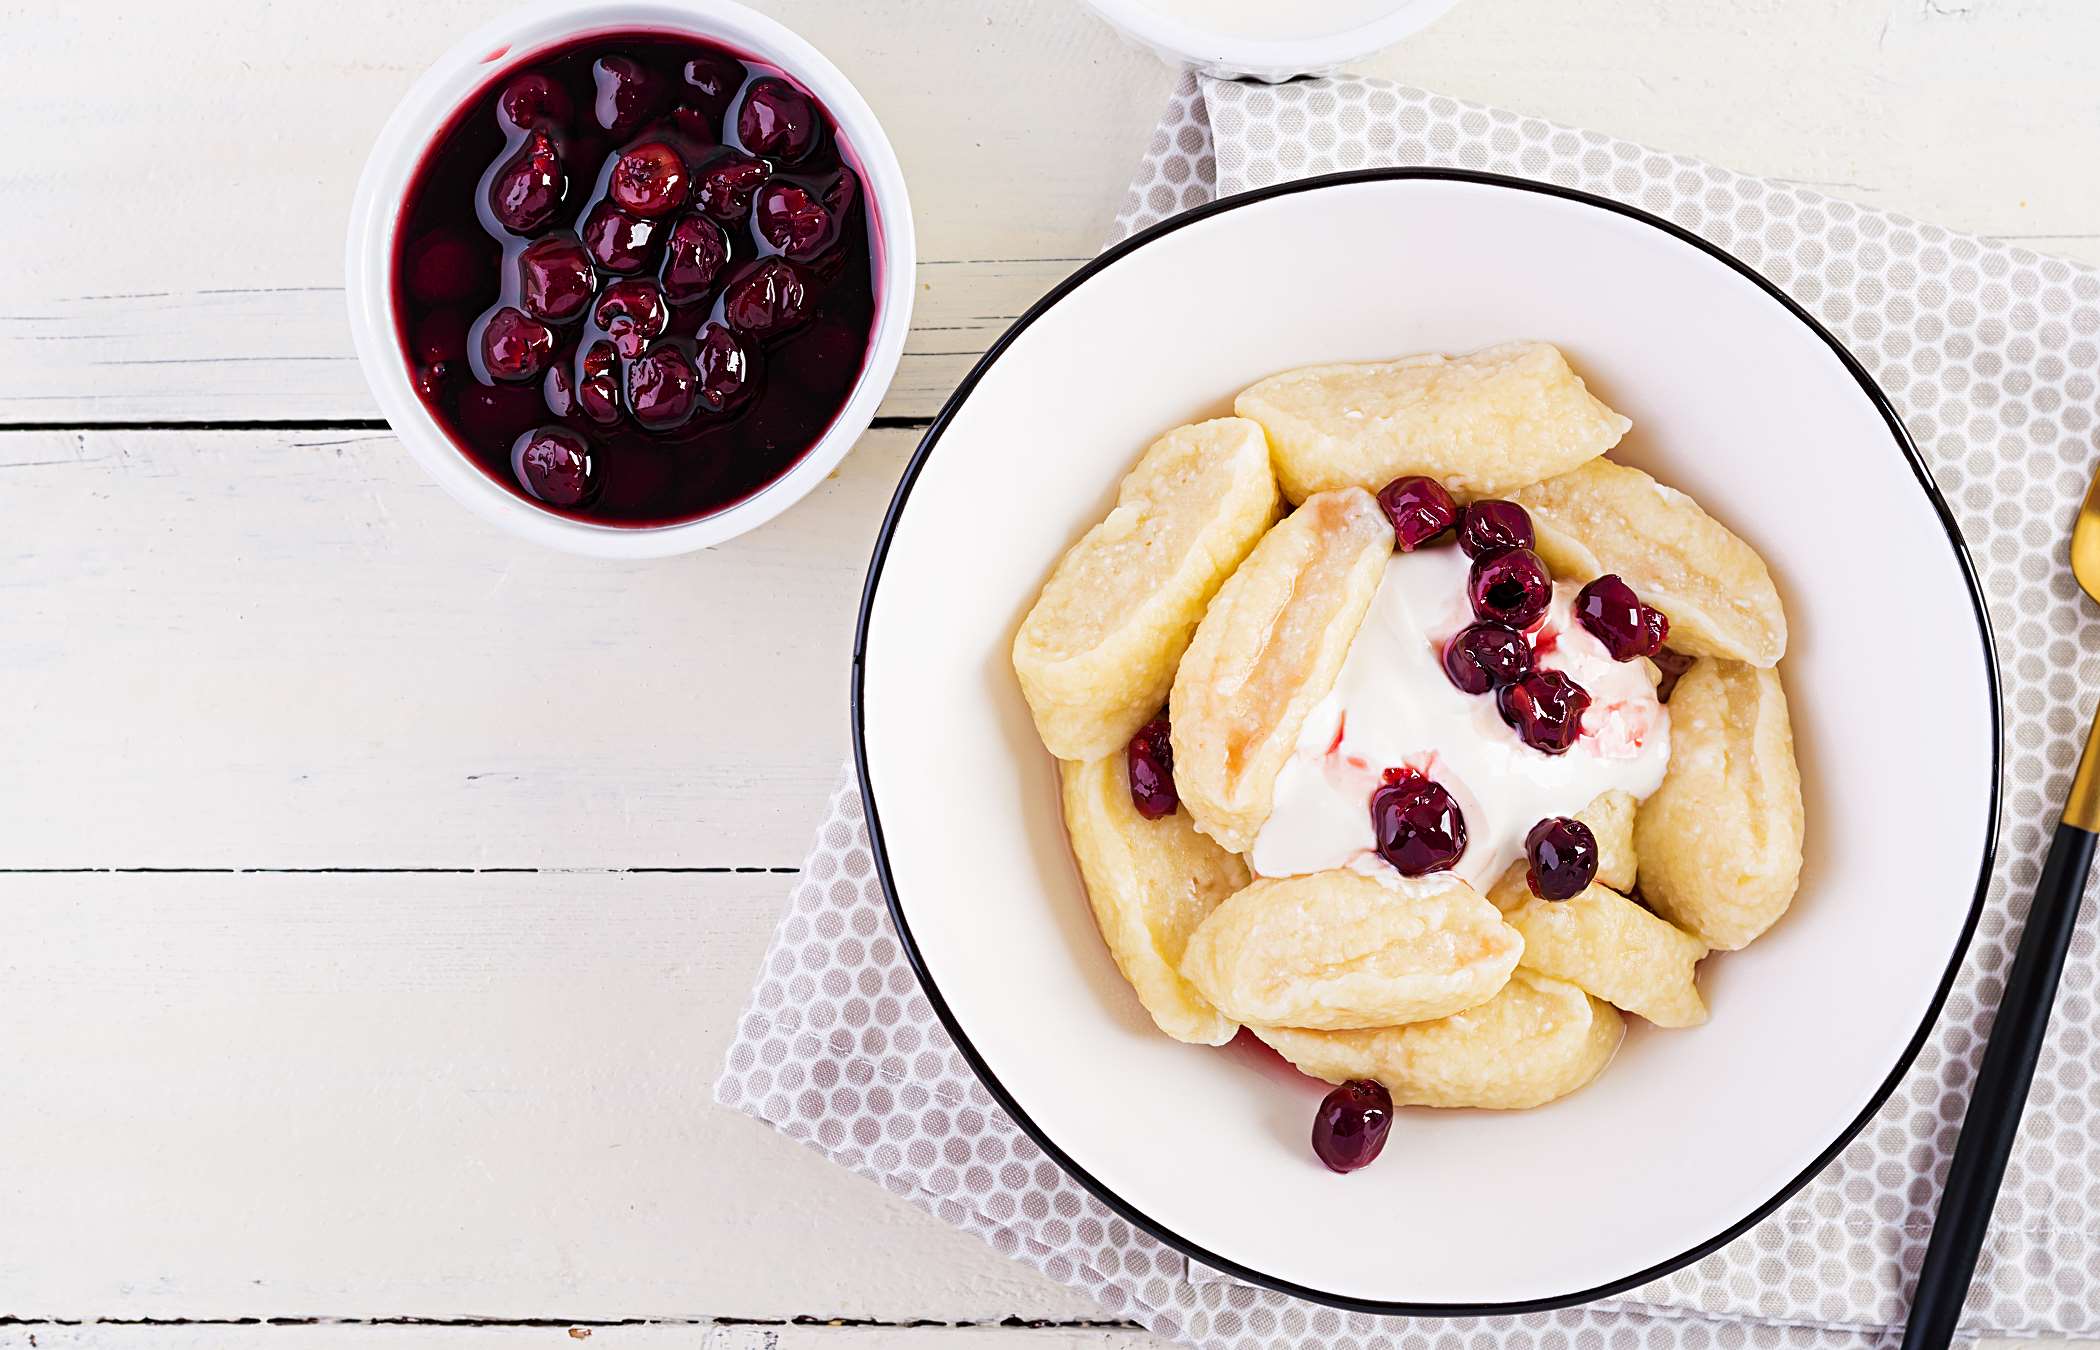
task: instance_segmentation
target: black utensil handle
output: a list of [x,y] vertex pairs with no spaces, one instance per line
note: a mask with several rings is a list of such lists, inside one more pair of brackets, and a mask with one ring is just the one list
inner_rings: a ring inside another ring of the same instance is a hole
[[1903,1350],[1945,1350],[1955,1332],[2022,1115],[2100,835],[2066,821],[2058,827],[2042,871],[1974,1085],[1914,1295],[1902,1345]]

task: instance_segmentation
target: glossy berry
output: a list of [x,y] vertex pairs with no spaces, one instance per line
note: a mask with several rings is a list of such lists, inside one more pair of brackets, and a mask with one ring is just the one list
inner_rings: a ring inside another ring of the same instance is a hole
[[576,412],[572,362],[559,355],[549,363],[541,382],[542,397],[550,413],[557,418],[568,418]]
[[1373,793],[1370,805],[1377,853],[1404,876],[1419,876],[1449,869],[1457,863],[1467,846],[1467,828],[1462,814],[1446,788],[1411,769],[1388,772],[1388,781]]
[[543,74],[527,73],[512,80],[504,89],[498,103],[501,116],[511,127],[522,131],[537,128],[564,129],[574,114],[573,103],[567,91]]
[[630,359],[640,356],[652,340],[664,333],[669,323],[669,309],[661,290],[652,280],[624,279],[609,284],[599,296],[592,318],[612,342],[619,355]]
[[1128,744],[1126,755],[1129,787],[1135,809],[1147,820],[1157,820],[1173,814],[1178,809],[1179,799],[1173,776],[1173,756],[1168,718],[1163,714],[1141,727]]
[[608,179],[607,192],[612,201],[624,210],[641,217],[659,217],[674,211],[684,203],[689,189],[689,177],[686,164],[674,148],[662,141],[650,141],[627,150],[615,162]]
[[1482,499],[1469,504],[1462,513],[1458,525],[1458,542],[1467,555],[1477,560],[1521,549],[1530,549],[1535,541],[1534,530],[1528,513],[1516,503],[1498,499]]
[[1397,546],[1403,552],[1410,552],[1436,538],[1452,526],[1458,511],[1448,492],[1432,478],[1417,475],[1401,477],[1387,484],[1377,495],[1377,500],[1394,528]]
[[779,256],[760,260],[733,280],[725,291],[723,314],[730,326],[740,332],[760,339],[777,338],[799,327],[808,320],[812,303],[803,275],[796,265]]
[[593,260],[608,272],[631,274],[646,270],[653,258],[655,239],[661,228],[659,222],[627,213],[609,201],[600,201],[587,215],[581,229],[582,242]]
[[726,54],[709,52],[687,61],[682,70],[685,98],[718,120],[725,115],[737,91],[744,81],[746,72],[741,64]]
[[1497,691],[1497,706],[1504,721],[1518,732],[1520,739],[1533,748],[1552,755],[1564,754],[1580,736],[1582,716],[1591,702],[1590,695],[1564,673],[1554,670],[1540,670]]
[[1521,633],[1504,625],[1484,622],[1471,625],[1459,632],[1445,645],[1442,656],[1443,669],[1455,687],[1469,694],[1484,694],[1522,678],[1533,670],[1533,652]]
[[1606,574],[1586,584],[1577,595],[1574,610],[1582,627],[1598,639],[1617,662],[1655,656],[1668,638],[1668,619],[1659,611],[1642,603],[1629,585],[1616,574]]
[[780,252],[797,261],[807,261],[821,254],[836,239],[836,226],[831,210],[800,185],[774,180],[764,185],[756,195],[754,206],[754,223],[757,233]]
[[756,80],[748,87],[737,117],[738,137],[749,151],[778,161],[791,162],[804,157],[816,144],[819,118],[810,98],[783,78],[770,76]]
[[1533,893],[1549,901],[1563,901],[1584,892],[1595,878],[1600,854],[1594,834],[1586,824],[1572,817],[1556,817],[1540,821],[1526,834],[1527,884]]
[[533,242],[518,257],[521,306],[529,315],[554,323],[568,322],[580,316],[590,304],[596,284],[589,254],[578,240],[565,236],[552,236]]
[[543,130],[534,129],[494,174],[488,190],[488,206],[491,214],[502,227],[517,235],[531,235],[549,222],[562,204],[565,188],[564,170],[552,138]]
[[1394,1114],[1389,1090],[1375,1080],[1356,1079],[1333,1088],[1320,1103],[1312,1128],[1312,1147],[1319,1160],[1333,1172],[1346,1173],[1360,1169],[1378,1158],[1386,1142]]
[[592,72],[596,88],[594,111],[598,125],[614,137],[625,137],[651,118],[662,104],[668,92],[659,76],[636,60],[621,54],[601,57],[593,63]]
[[512,307],[506,306],[497,310],[483,326],[480,343],[482,363],[490,378],[507,383],[539,378],[553,352],[555,344],[554,334],[545,324]]
[[664,345],[628,365],[628,406],[636,422],[650,431],[672,430],[690,421],[700,411],[699,384],[697,373],[685,352],[675,345]]
[[563,426],[543,426],[521,435],[512,450],[513,465],[519,480],[533,497],[557,506],[574,507],[587,503],[597,492],[598,479],[590,445],[580,433]]
[[758,389],[758,369],[755,356],[741,339],[720,324],[707,323],[695,341],[694,359],[699,385],[699,394],[703,408],[717,415],[735,411],[749,401]]
[[584,417],[602,426],[609,426],[618,422],[622,414],[617,354],[611,342],[602,340],[593,344],[584,354],[579,363],[580,378],[575,381],[574,394],[576,408]]
[[1498,622],[1520,630],[1528,627],[1544,615],[1552,597],[1551,577],[1542,561],[1529,549],[1520,549],[1475,561],[1469,573],[1468,596],[1475,615],[1482,620]]
[[667,298],[674,303],[687,303],[704,299],[711,295],[729,259],[730,245],[720,225],[708,217],[689,213],[680,217],[672,227],[666,243],[665,258],[661,274],[662,288]]
[[767,177],[766,166],[759,160],[733,150],[725,150],[696,170],[692,201],[705,213],[725,223],[741,223],[750,211],[754,195]]

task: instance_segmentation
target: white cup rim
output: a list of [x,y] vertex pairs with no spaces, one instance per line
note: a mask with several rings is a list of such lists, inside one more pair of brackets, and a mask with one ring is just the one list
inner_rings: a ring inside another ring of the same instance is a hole
[[[346,248],[346,293],[354,342],[367,383],[405,448],[454,500],[514,535],[572,553],[612,558],[661,557],[700,549],[740,535],[785,511],[832,472],[871,424],[903,352],[915,292],[916,240],[903,171],[877,118],[850,81],[812,45],[777,22],[731,0],[534,0],[462,36],[414,83],[381,130],[354,194]],[[391,273],[393,248],[406,191],[431,138],[496,70],[513,66],[520,55],[600,30],[625,29],[675,31],[717,41],[781,68],[807,87],[834,118],[862,174],[882,259],[869,353],[853,392],[825,432],[787,472],[749,497],[697,520],[626,527],[556,514],[503,487],[469,459],[416,395],[399,345]]]
[[1268,81],[1331,73],[1347,63],[1388,48],[1427,25],[1456,5],[1460,0],[1392,0],[1388,13],[1330,32],[1284,37],[1263,37],[1234,33],[1182,19],[1141,0],[1084,0],[1090,8],[1125,35],[1166,58],[1224,78],[1245,77]]

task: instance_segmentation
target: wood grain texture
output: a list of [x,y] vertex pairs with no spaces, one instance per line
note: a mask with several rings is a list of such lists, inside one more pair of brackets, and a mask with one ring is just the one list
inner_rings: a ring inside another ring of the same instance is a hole
[[0,1313],[21,1317],[848,1318],[973,1320],[1097,1317],[1090,1303],[710,1098],[717,1070],[791,877],[544,874],[459,876],[0,876],[0,1166]]
[[[248,0],[202,14],[133,2],[113,25],[105,7],[30,6],[0,15],[0,51],[73,50],[89,42],[114,67],[161,72],[132,87],[78,79],[68,62],[11,61],[0,102],[3,124],[50,128],[14,143],[0,171],[0,253],[10,264],[0,312],[0,424],[373,418],[377,414],[352,358],[341,292],[341,240],[352,188],[371,139],[403,90],[454,35],[504,8],[504,0],[269,6]],[[2100,178],[2071,170],[2090,150],[2090,54],[2100,43],[2100,9],[2084,0],[1865,0],[1834,6],[1771,0],[1629,0],[1604,12],[1551,0],[1469,0],[1429,30],[1363,67],[1452,93],[1594,128],[1962,228],[2029,240],[2041,248],[2100,261]],[[1157,61],[1123,44],[1070,0],[960,7],[941,0],[867,6],[831,0],[778,0],[766,8],[819,39],[884,118],[912,186],[922,260],[914,335],[884,414],[929,417],[971,358],[1027,303],[1100,245],[1172,77]],[[148,211],[110,209],[115,180]]]
[[[813,1324],[759,1325],[667,1322],[614,1325],[448,1326],[380,1324],[123,1326],[117,1325],[0,1327],[0,1350],[272,1350],[1158,1350],[1173,1343],[1125,1327],[969,1325],[851,1326]],[[2065,1350],[2092,1350],[2067,1343]]]
[[823,486],[765,529],[710,551],[657,563],[578,560],[514,540],[460,511],[385,432],[0,432],[0,659],[0,736],[19,771],[0,776],[0,868],[794,866],[806,850],[811,818],[847,756],[847,676],[860,586],[880,516],[917,434],[873,431]]

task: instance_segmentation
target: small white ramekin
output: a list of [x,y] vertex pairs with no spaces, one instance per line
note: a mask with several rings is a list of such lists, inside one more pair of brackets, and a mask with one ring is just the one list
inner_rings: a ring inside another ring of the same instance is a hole
[[[1391,0],[1387,12],[1360,24],[1330,32],[1307,31],[1288,36],[1254,37],[1178,17],[1144,0],[1085,0],[1088,6],[1128,38],[1174,64],[1189,66],[1204,74],[1226,79],[1245,78],[1273,82],[1332,73],[1351,62],[1389,47],[1427,25],[1457,4],[1459,0]],[[1318,14],[1318,5],[1305,5],[1303,13]]]
[[[870,424],[903,352],[915,288],[915,237],[906,186],[895,153],[871,109],[845,76],[810,44],[777,22],[729,0],[535,0],[463,37],[414,84],[382,129],[355,192],[346,251],[346,286],[353,337],[365,376],[388,421],[412,455],[448,493],[477,514],[518,536],[570,552],[613,558],[657,557],[692,551],[740,535],[786,510],[830,474]],[[574,519],[541,508],[489,478],[450,438],[414,392],[400,341],[392,279],[396,234],[410,180],[432,139],[460,106],[496,76],[540,49],[591,33],[626,29],[689,34],[781,68],[812,92],[834,119],[865,181],[879,275],[870,352],[850,398],[820,439],[789,471],[757,494],[702,519],[656,526],[621,526]]]

